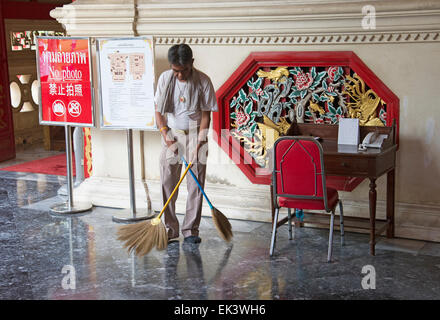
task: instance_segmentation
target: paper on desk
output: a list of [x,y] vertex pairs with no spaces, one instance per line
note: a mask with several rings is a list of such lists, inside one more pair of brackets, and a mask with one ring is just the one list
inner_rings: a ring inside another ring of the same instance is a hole
[[359,143],[359,119],[345,118],[340,118],[339,120],[338,137],[338,144],[347,145],[356,145],[356,147]]

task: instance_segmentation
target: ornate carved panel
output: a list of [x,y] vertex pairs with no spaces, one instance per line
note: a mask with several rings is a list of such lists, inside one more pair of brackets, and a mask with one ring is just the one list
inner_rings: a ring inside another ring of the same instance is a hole
[[359,118],[361,125],[372,126],[390,126],[395,119],[398,133],[398,110],[399,100],[353,52],[264,52],[252,53],[217,92],[220,111],[214,117],[214,127],[217,141],[253,183],[266,184],[270,183],[270,151],[275,140],[280,136],[285,135],[292,122],[337,125],[340,118]]

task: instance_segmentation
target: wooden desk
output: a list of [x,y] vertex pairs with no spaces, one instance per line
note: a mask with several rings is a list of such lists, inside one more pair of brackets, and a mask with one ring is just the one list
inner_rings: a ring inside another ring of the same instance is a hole
[[[369,148],[365,151],[358,151],[356,147],[352,148],[343,148],[339,147],[335,138],[335,129],[337,134],[337,126],[313,125],[299,124],[297,128],[292,128],[291,135],[311,135],[323,137],[320,142],[323,148],[324,154],[324,163],[326,175],[352,176],[368,178],[370,182],[369,186],[370,254],[375,256],[376,235],[379,235],[386,230],[386,236],[390,238],[394,237],[394,215],[395,193],[395,173],[397,144],[395,144],[394,127],[361,127],[361,140],[369,131],[378,130],[382,133],[389,133],[388,139],[384,141],[382,149],[377,149]],[[377,197],[376,186],[376,179],[387,173],[386,222],[382,228],[376,230],[376,201]],[[279,225],[285,223],[287,219],[279,221]],[[274,208],[272,208],[272,222],[274,218]]]

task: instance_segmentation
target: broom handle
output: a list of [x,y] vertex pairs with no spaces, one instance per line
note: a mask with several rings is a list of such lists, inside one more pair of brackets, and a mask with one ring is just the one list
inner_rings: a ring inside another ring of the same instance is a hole
[[[203,189],[200,184],[198,180],[195,175],[191,169],[189,169],[190,174],[191,174],[198,186],[205,198],[207,202],[210,207],[211,211],[213,209],[213,205],[212,205]],[[188,164],[184,158],[183,155],[181,158],[186,167]]]
[[190,163],[184,172],[184,173],[181,177],[179,181],[174,189],[172,193],[168,199],[159,215],[158,215],[156,219],[160,219],[165,210],[167,206],[171,200],[175,193],[178,189],[182,181],[186,175],[192,164],[193,163]]

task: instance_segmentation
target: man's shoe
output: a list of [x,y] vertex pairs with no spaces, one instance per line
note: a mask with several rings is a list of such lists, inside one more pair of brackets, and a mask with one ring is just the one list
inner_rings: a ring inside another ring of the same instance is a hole
[[191,243],[196,244],[201,242],[201,238],[197,236],[188,236],[190,237],[185,237],[184,240],[185,243]]

